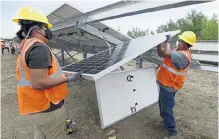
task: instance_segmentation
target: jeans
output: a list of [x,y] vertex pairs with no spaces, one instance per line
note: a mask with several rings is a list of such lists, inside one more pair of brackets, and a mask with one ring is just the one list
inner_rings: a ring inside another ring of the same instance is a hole
[[175,94],[174,92],[170,92],[166,90],[162,87],[160,85],[159,101],[160,115],[163,119],[165,127],[168,129],[170,134],[176,135],[177,133],[176,121],[175,120],[173,109],[175,105]]

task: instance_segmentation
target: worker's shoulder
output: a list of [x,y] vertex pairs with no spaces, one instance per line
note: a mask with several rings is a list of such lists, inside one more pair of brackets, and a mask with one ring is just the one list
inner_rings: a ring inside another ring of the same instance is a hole
[[181,57],[186,57],[185,53],[181,51],[172,51],[171,54],[172,56]]
[[27,51],[26,55],[29,56],[30,54],[33,55],[40,55],[38,56],[43,55],[48,55],[50,52],[48,45],[47,45],[43,43],[37,42],[33,44]]
[[31,47],[37,47],[41,46],[49,48],[48,47],[48,45],[44,43],[39,42],[35,42]]
[[172,52],[171,53],[171,60],[176,68],[179,69],[183,69],[187,66],[189,61],[185,54],[182,52],[178,51],[174,51]]
[[29,52],[34,50],[34,51],[38,50],[42,50],[49,51],[49,46],[46,44],[39,42],[34,43],[29,49]]

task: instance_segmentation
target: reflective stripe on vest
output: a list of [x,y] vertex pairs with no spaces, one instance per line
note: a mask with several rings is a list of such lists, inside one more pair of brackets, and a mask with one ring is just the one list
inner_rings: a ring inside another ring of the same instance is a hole
[[[24,53],[23,51],[20,55],[20,66],[21,76],[21,80],[17,81],[17,85],[22,86],[32,86],[32,83],[31,82],[27,80],[26,73],[24,69],[24,66],[22,62],[22,58],[24,54]],[[26,43],[24,47],[23,45],[23,48],[21,49],[25,48],[26,44],[27,45],[33,41],[33,39],[32,39]]]
[[[26,73],[24,69],[24,66],[22,62],[22,58],[24,55],[24,51],[22,51],[20,55],[21,59],[20,57],[20,66],[21,76],[21,80],[17,81],[17,85],[22,86],[32,86],[32,85],[31,81],[27,80]],[[51,53],[52,55],[52,59],[56,59],[55,60],[58,66],[58,71],[54,74],[53,74],[48,77],[56,78],[62,75],[63,74],[60,66],[56,58],[54,58],[52,53]],[[23,48],[24,49],[26,45],[27,45],[33,41],[35,40],[33,39],[26,44],[25,45]]]
[[170,67],[165,64],[161,65],[167,70],[176,75],[182,76],[186,76],[187,75],[187,71],[185,72],[179,72]]

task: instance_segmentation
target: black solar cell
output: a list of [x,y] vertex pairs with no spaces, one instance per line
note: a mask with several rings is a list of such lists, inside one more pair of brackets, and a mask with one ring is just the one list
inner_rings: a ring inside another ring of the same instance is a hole
[[111,52],[110,53],[109,49],[99,53],[89,58],[85,59],[81,61],[67,66],[62,69],[63,71],[78,72],[83,71],[83,73],[88,74],[96,74],[117,63],[123,59],[124,58],[124,54],[128,46],[129,42],[127,42],[122,45],[118,45],[117,47],[111,48]]

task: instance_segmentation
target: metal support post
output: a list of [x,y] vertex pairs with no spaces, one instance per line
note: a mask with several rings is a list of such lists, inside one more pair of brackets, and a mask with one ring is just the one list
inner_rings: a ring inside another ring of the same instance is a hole
[[83,59],[87,58],[87,52],[83,52]]
[[143,66],[143,59],[141,57],[139,60],[139,68],[142,68]]
[[56,56],[60,53],[62,52],[60,50],[58,53],[54,54]]
[[64,59],[65,61],[64,56],[64,49],[61,45],[61,66],[64,66]]
[[[71,59],[75,62],[78,62],[73,58],[75,55],[72,56],[65,48],[65,51]],[[76,54],[78,54],[77,52]]]
[[141,56],[140,56],[136,58],[136,68],[142,68],[143,66],[143,60]]
[[137,57],[136,60],[136,68],[139,68],[139,57]]
[[120,69],[123,71],[126,69],[122,66],[120,66]]

